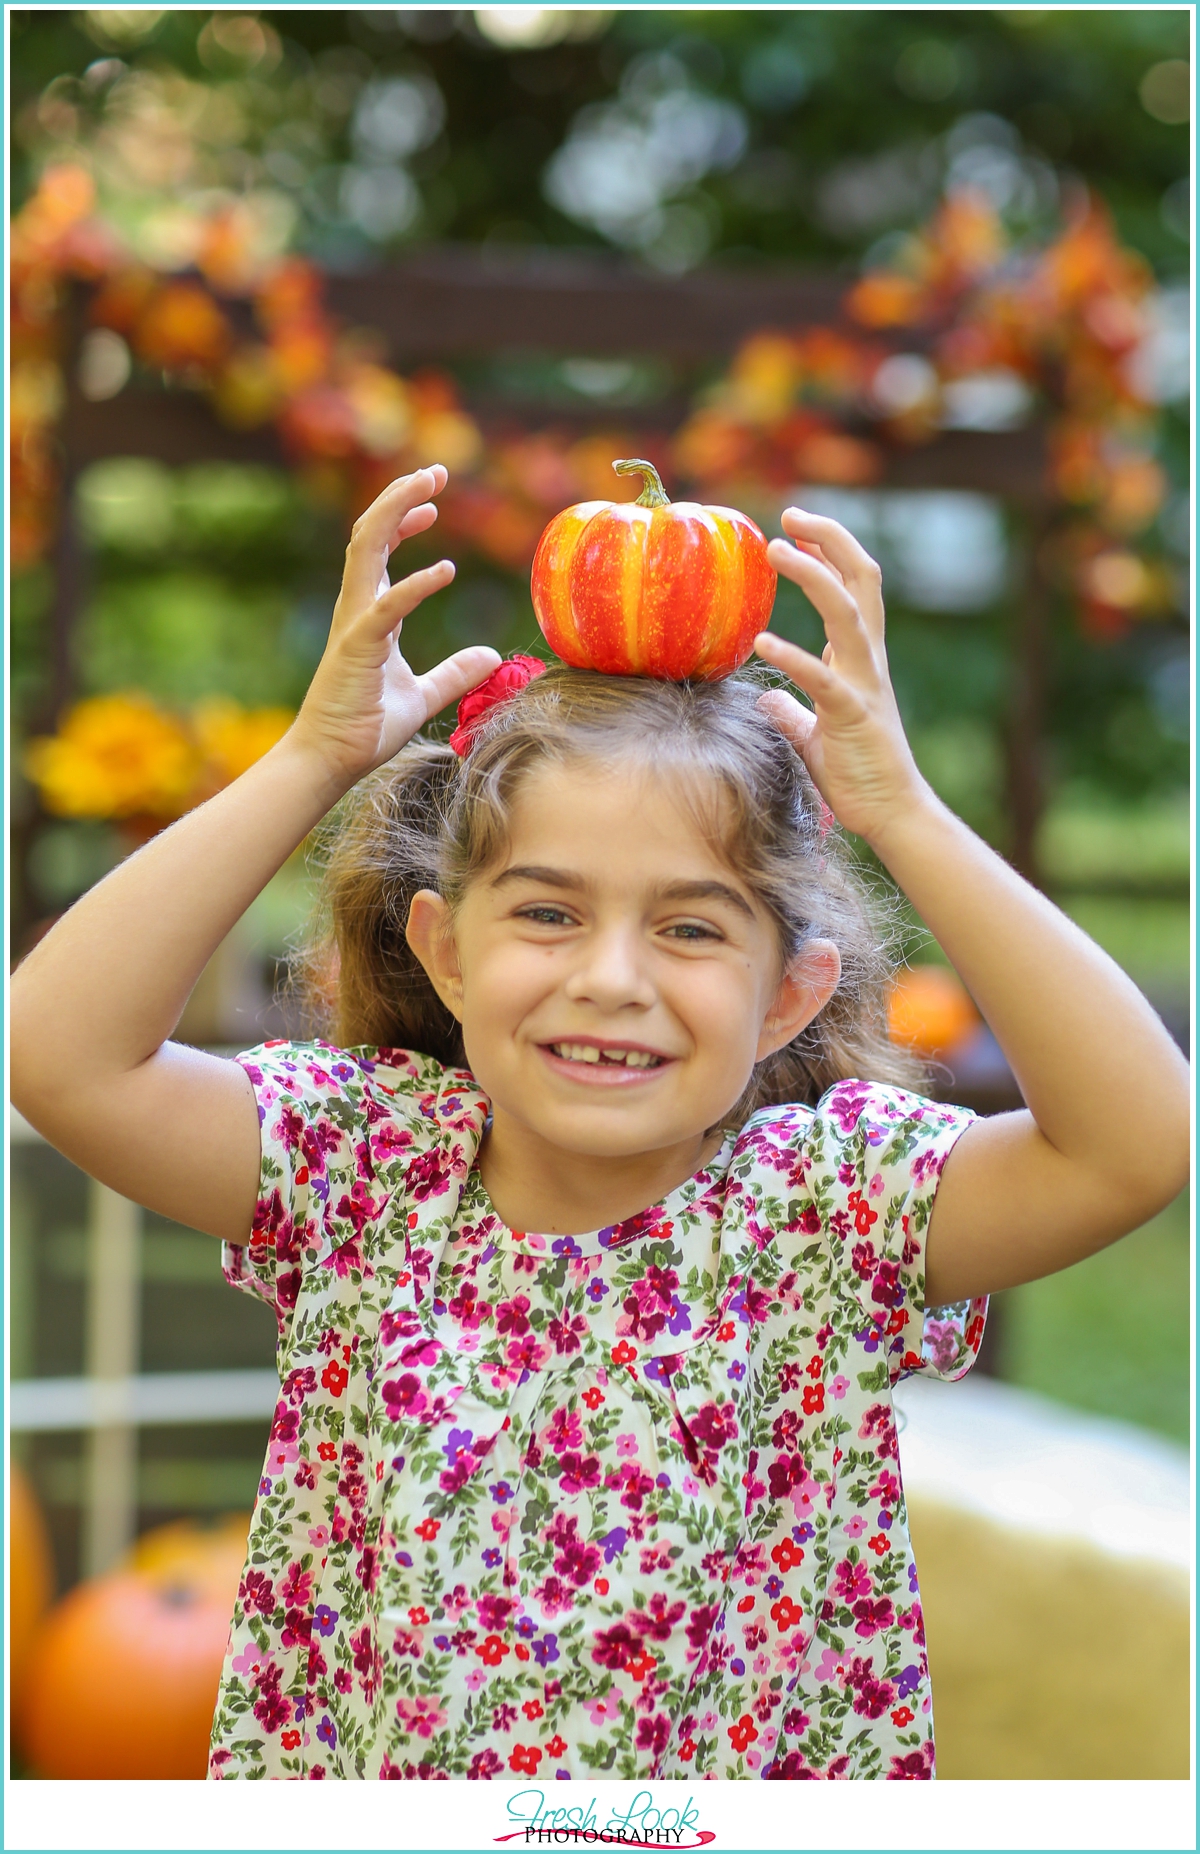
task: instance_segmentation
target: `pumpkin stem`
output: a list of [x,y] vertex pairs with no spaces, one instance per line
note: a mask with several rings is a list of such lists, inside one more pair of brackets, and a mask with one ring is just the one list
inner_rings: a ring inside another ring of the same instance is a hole
[[622,475],[640,474],[644,478],[642,491],[636,499],[636,505],[653,508],[667,506],[669,502],[658,473],[653,464],[641,459],[614,460],[612,467],[615,472]]

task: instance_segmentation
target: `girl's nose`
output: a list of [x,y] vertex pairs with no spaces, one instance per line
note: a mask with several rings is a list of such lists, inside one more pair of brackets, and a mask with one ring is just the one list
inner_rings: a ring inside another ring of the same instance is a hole
[[605,1012],[615,1012],[627,1007],[648,1008],[656,1002],[657,995],[643,956],[640,935],[631,929],[615,927],[590,933],[580,946],[579,956],[565,987],[568,997],[574,1002],[586,1002]]

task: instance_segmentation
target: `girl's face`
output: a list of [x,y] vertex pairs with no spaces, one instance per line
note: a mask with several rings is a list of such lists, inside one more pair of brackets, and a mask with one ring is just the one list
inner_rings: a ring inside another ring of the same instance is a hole
[[722,1123],[742,1093],[756,1061],[791,1039],[820,1009],[838,981],[838,955],[830,942],[812,942],[791,971],[782,975],[777,934],[754,895],[718,856],[669,785],[641,771],[582,766],[538,769],[521,787],[513,808],[508,848],[500,863],[470,885],[451,924],[444,902],[427,891],[414,902],[409,937],[445,1002],[461,1020],[468,1063],[494,1110],[561,1151],[618,1159],[689,1143]]

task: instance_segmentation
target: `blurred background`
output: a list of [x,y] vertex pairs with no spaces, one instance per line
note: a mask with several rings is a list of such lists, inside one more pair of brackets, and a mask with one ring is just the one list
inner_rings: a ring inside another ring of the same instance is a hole
[[[434,541],[408,544],[406,566],[450,550],[459,578],[412,624],[406,647],[418,669],[469,640],[537,651],[527,572],[542,526],[572,500],[637,493],[610,471],[614,456],[651,457],[673,495],[734,504],[770,528],[790,500],[843,518],[884,563],[893,675],[919,760],[939,792],[1119,959],[1185,1045],[1189,1018],[1189,15],[1166,10],[564,10],[12,10],[12,957],[18,960],[63,910],[137,844],[240,772],[286,728],[322,650],[350,519],[398,471],[438,457],[453,471]],[[10,1335],[14,1461],[24,1474],[24,1766],[48,1774],[130,1774],[111,1736],[81,1749],[79,1669],[130,1602],[167,1647],[129,1680],[141,1695],[222,1641],[230,1594],[203,1554],[234,1567],[258,1482],[273,1400],[271,1317],[221,1284],[215,1245],[101,1192],[18,1124],[13,1151]],[[1189,1428],[1189,1216],[1185,1200],[1082,1268],[998,1298],[985,1365],[1043,1428],[1070,1409],[1112,1422],[1113,1474],[1143,1435],[1169,1481]],[[940,1713],[945,1776],[1177,1776],[1154,1705],[1180,1708],[1179,1586],[1155,1563],[1165,1660],[1145,1657],[1144,1736],[1131,1724],[1128,1670],[1112,1731],[1063,1737],[1061,1695],[1046,1716],[1001,1694],[981,1727],[977,1679],[952,1689],[963,1735]],[[311,891],[297,856],[222,948],[195,992],[180,1034],[211,1047],[242,1048],[293,1024],[275,986]],[[1001,1057],[915,920],[894,1029],[938,1061],[935,1091],[992,1111],[1018,1099]],[[934,1672],[979,1631],[984,1574],[960,1588],[946,1571],[942,1612],[927,1587]],[[991,1564],[934,1501],[929,1559]],[[774,624],[811,646],[817,621],[796,588],[781,585]],[[1085,1557],[1052,1571],[1077,1593],[1102,1573]],[[194,1751],[162,1752],[154,1774],[189,1775]]]

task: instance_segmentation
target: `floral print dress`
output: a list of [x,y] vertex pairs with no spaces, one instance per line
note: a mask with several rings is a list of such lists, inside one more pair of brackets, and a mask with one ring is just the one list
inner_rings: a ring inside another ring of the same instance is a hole
[[921,1610],[901,1482],[890,1388],[907,1371],[959,1377],[979,1350],[985,1303],[923,1310],[922,1247],[941,1164],[971,1115],[889,1088],[845,1081],[812,1107],[768,1107],[728,1134],[714,1160],[659,1204],[614,1227],[566,1238],[510,1230],[495,1216],[473,1163],[490,1108],[469,1074],[404,1051],[273,1043],[240,1058],[258,1097],[262,1144],[261,1195],[248,1244],[226,1248],[226,1276],[276,1308],[281,1384],[213,1726],[211,1775],[222,1778],[928,1779],[934,1774],[931,1706]]

